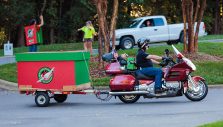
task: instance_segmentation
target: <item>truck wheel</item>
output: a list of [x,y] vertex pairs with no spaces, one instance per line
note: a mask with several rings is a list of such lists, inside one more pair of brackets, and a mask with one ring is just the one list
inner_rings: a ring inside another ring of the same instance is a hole
[[184,33],[181,33],[180,35],[180,39],[179,39],[181,43],[184,43]]
[[134,44],[134,40],[130,37],[125,37],[121,39],[121,41],[120,45],[121,49],[125,50],[123,49],[129,49],[133,48]]
[[122,95],[118,96],[121,101],[125,103],[133,103],[137,102],[140,97],[140,95]]
[[165,42],[169,45],[176,44],[178,44],[178,40],[174,40],[173,41],[169,41]]
[[59,103],[64,103],[62,102],[66,101],[67,97],[67,94],[55,94],[54,97],[55,101],[57,101]]
[[[179,41],[180,43],[184,43],[184,35],[183,31],[180,35]],[[187,44],[188,42],[188,37],[187,39]],[[187,34],[187,36],[188,36],[188,35]]]
[[47,107],[49,105],[50,99],[49,94],[48,96],[47,92],[37,92],[36,96],[35,97],[35,102],[37,106],[42,107]]

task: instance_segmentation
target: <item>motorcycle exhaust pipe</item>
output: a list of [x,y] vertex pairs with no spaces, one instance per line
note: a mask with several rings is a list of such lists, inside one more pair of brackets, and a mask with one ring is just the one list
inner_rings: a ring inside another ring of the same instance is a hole
[[110,95],[139,95],[148,94],[151,92],[145,91],[130,91],[128,92],[109,92]]

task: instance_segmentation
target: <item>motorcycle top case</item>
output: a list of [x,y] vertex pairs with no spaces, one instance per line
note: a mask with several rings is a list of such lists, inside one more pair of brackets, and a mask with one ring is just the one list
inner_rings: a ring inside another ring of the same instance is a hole
[[111,91],[130,91],[134,90],[135,80],[135,78],[131,75],[119,75],[117,76],[116,76],[112,79],[110,81],[110,87]]

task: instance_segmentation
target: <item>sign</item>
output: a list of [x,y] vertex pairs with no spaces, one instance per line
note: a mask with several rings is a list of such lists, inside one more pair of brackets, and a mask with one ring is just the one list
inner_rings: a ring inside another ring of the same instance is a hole
[[5,44],[4,45],[4,55],[13,55],[13,44],[11,43],[9,43],[9,41]]
[[25,27],[25,31],[26,45],[28,46],[32,45],[37,44],[37,36],[36,32],[37,34],[36,25],[30,25],[32,26],[27,26]]

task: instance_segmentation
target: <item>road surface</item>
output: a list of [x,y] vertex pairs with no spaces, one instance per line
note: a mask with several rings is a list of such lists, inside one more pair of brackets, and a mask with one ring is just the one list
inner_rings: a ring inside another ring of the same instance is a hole
[[141,98],[138,103],[132,104],[124,104],[118,99],[113,98],[108,102],[103,102],[96,99],[94,95],[70,95],[65,103],[59,104],[52,99],[49,107],[40,108],[35,106],[34,100],[34,96],[21,95],[16,92],[11,92],[0,90],[0,127],[25,127],[23,126],[32,127],[194,127],[206,123],[213,122],[219,120],[223,120],[223,89],[210,89],[207,97],[203,101],[197,102],[192,102],[184,97],[156,99],[145,99]]

